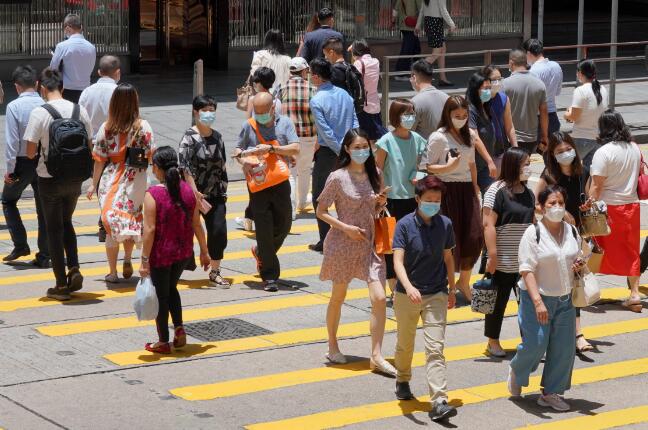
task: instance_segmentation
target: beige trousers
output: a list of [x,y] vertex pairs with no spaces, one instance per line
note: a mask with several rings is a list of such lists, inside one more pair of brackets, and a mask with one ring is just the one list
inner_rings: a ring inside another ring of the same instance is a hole
[[406,294],[396,292],[394,299],[394,308],[397,324],[397,342],[395,356],[395,366],[397,370],[397,382],[409,382],[411,378],[411,367],[415,344],[416,330],[420,318],[423,322],[423,330],[426,360],[426,372],[430,393],[431,403],[447,400],[447,376],[445,358],[443,354],[445,339],[445,331],[447,319],[447,311],[448,295],[444,293],[422,296],[422,304],[413,304]]

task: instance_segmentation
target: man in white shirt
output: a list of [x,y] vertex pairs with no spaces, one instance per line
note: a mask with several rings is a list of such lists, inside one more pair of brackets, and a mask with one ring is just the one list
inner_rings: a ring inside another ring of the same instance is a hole
[[73,14],[68,14],[64,21],[64,32],[66,39],[58,44],[55,49],[50,65],[51,69],[60,71],[63,77],[64,98],[74,103],[78,103],[81,92],[90,85],[90,78],[96,62],[96,49],[94,45],[85,39],[82,33],[82,27],[79,15]]
[[113,93],[121,76],[120,61],[117,57],[111,55],[107,55],[100,58],[98,73],[100,77],[96,83],[83,90],[78,102],[81,107],[85,108],[90,118],[93,130],[93,143],[101,125],[107,120],[110,101]]

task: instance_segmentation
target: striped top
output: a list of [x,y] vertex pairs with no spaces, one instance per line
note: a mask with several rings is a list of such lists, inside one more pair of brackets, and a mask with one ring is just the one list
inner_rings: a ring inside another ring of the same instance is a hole
[[519,269],[518,256],[518,250],[521,239],[528,226],[533,223],[535,208],[535,198],[531,190],[525,186],[521,193],[512,193],[505,185],[504,181],[497,181],[490,186],[485,195],[483,206],[491,209],[497,214],[496,231],[497,255],[498,264],[496,270],[506,273],[518,273]]

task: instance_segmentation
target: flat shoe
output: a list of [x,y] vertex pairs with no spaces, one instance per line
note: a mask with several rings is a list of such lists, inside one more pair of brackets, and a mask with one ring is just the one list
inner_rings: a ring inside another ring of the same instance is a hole
[[383,358],[377,362],[370,358],[370,370],[375,373],[379,373],[391,377],[396,377],[396,369],[387,361]]
[[171,352],[171,348],[169,343],[161,343],[157,346],[153,346],[156,344],[154,343],[146,343],[145,346],[145,350],[149,351],[150,352],[162,354],[170,354]]
[[104,280],[108,283],[119,283],[119,279],[117,275],[113,274],[109,274],[105,276]]
[[128,279],[132,277],[133,273],[133,267],[131,262],[129,261],[124,261],[122,271],[124,279]]
[[336,353],[328,353],[326,354],[326,358],[331,362],[335,364],[344,364],[348,363],[346,358],[342,353],[338,352]]
[[489,344],[487,347],[487,353],[492,357],[499,358],[503,358],[507,356],[506,351],[502,350],[493,350]]
[[643,308],[641,301],[639,300],[638,300],[629,299],[622,302],[622,306],[628,309],[633,312],[637,313],[641,313]]

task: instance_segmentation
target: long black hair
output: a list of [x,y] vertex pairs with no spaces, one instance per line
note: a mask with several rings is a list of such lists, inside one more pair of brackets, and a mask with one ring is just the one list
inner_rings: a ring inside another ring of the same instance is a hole
[[577,71],[583,75],[587,79],[591,81],[592,89],[597,101],[597,105],[602,104],[601,86],[597,78],[596,66],[593,60],[586,59],[580,61],[577,66]]
[[503,156],[499,180],[503,181],[508,189],[512,190],[513,186],[519,182],[520,182],[520,176],[522,169],[521,162],[529,157],[527,152],[521,148],[517,147],[511,147],[505,152]]
[[[347,167],[350,164],[351,160],[350,154],[348,148],[356,138],[361,138],[366,140],[369,145],[369,136],[366,132],[359,128],[355,128],[349,130],[345,135],[339,155],[336,163],[335,170]],[[369,156],[364,164],[366,172],[372,187],[375,193],[380,193],[381,181],[371,147],[369,146]]]
[[476,107],[480,114],[482,114],[487,118],[491,118],[489,104],[490,100],[485,103],[481,101],[480,94],[480,89],[485,81],[490,81],[489,77],[483,75],[479,73],[474,73],[470,78],[468,82],[466,93],[466,97],[472,106]]
[[153,156],[153,164],[164,172],[164,182],[171,198],[173,202],[176,206],[181,207],[187,214],[187,209],[182,201],[180,184],[181,176],[178,166],[178,156],[174,148],[170,146],[162,146],[156,150]]
[[285,50],[284,35],[280,30],[276,29],[271,29],[266,32],[264,39],[264,49],[268,50],[271,54],[276,55],[281,55],[285,54]]
[[629,143],[633,140],[632,135],[621,114],[613,109],[607,109],[599,118],[598,124],[599,128],[599,143],[604,144],[611,142],[625,142]]
[[541,176],[548,185],[556,185],[564,174],[554,154],[556,148],[563,143],[564,143],[571,147],[576,153],[576,155],[571,165],[571,177],[580,177],[583,172],[583,166],[574,142],[569,134],[559,131],[552,133],[549,137],[549,141],[546,153],[545,162],[545,169]]

